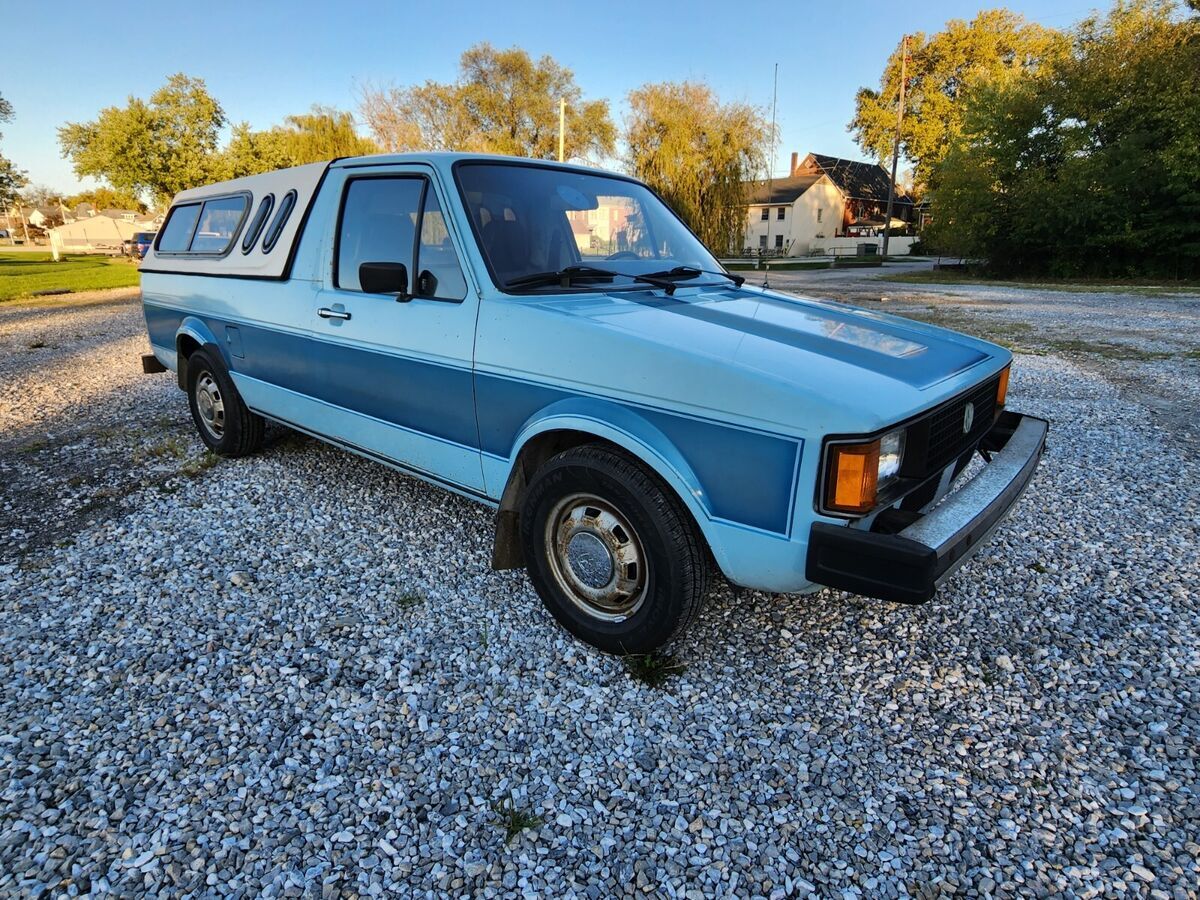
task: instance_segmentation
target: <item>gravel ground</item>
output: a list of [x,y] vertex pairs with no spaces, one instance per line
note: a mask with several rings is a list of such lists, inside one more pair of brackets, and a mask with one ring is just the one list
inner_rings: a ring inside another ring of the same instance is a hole
[[[0,308],[0,405],[6,545],[0,566],[0,894],[414,895],[661,896],[1196,896],[1200,877],[1200,564],[1197,529],[1200,462],[1151,409],[1086,363],[1051,353],[1018,357],[1011,405],[1054,420],[1048,454],[1032,488],[988,547],[928,606],[903,608],[829,591],[803,598],[717,590],[660,686],[633,679],[620,660],[591,651],[556,628],[521,574],[489,571],[489,511],[313,441],[282,434],[257,458],[213,463],[187,427],[186,402],[167,376],[134,377],[144,338],[132,303],[100,301],[85,307]],[[100,505],[62,482],[68,471],[113,488]]]

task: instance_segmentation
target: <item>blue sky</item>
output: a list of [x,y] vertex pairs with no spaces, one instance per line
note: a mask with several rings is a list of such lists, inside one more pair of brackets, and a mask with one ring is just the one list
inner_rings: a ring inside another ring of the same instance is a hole
[[[354,110],[360,84],[454,79],[460,52],[485,39],[498,47],[520,45],[536,56],[548,53],[573,70],[586,98],[608,98],[619,123],[628,90],[648,81],[695,79],[706,81],[723,97],[770,107],[773,64],[779,63],[778,119],[782,137],[774,169],[784,172],[791,150],[861,157],[845,127],[852,115],[857,87],[877,84],[884,60],[905,31],[936,31],[950,18],[970,18],[987,3],[965,0],[902,3],[870,1],[797,4],[606,2],[541,4],[493,2],[393,3],[298,0],[288,3],[212,0],[186,4],[165,3],[22,3],[6,13],[6,58],[0,91],[14,105],[17,119],[5,126],[0,150],[28,172],[33,182],[68,191],[78,183],[57,145],[56,128],[64,122],[92,119],[102,106],[123,104],[129,95],[147,96],[177,70],[203,78],[230,118],[264,129],[317,103]],[[1018,1],[1004,5],[1042,24],[1064,28],[1098,6],[1075,0]]]

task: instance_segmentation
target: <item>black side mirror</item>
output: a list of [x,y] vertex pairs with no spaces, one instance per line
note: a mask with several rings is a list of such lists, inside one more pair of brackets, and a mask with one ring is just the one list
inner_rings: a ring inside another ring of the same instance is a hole
[[398,301],[405,302],[411,299],[408,290],[408,273],[406,264],[395,262],[365,262],[360,265],[358,273],[361,290],[368,293],[395,294]]

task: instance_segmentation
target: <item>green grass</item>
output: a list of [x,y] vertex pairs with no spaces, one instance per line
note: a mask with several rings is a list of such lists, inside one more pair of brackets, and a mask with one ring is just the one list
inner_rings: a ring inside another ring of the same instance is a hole
[[1063,279],[1051,278],[1032,280],[1003,279],[992,277],[985,277],[963,269],[936,269],[881,275],[877,280],[911,284],[941,284],[952,285],[961,284],[1047,290],[1075,293],[1111,292],[1154,294],[1178,292],[1194,292],[1200,289],[1200,281],[1171,281],[1149,282],[1142,280],[1100,279]]
[[136,286],[139,282],[138,268],[134,262],[126,259],[79,255],[65,256],[58,263],[52,260],[49,253],[31,252],[0,253],[0,301],[12,300],[45,291],[85,291]]

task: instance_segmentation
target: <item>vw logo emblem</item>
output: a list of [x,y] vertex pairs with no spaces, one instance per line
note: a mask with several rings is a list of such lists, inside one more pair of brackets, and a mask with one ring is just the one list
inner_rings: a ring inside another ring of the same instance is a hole
[[975,409],[973,404],[969,402],[965,405],[962,429],[964,434],[969,434],[973,425],[975,414]]

